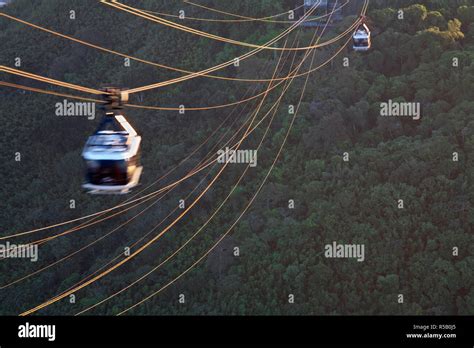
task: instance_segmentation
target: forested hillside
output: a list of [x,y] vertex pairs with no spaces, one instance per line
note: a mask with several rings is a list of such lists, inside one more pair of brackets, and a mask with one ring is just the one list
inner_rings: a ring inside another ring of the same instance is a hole
[[[169,262],[141,282],[85,314],[116,314],[157,290],[184,271],[219,239],[239,216],[266,176],[292,122],[288,107],[297,104],[304,88],[302,103],[280,157],[262,190],[244,216],[203,262],[154,297],[128,314],[306,315],[311,314],[474,314],[474,4],[468,0],[433,0],[393,1],[371,0],[367,16],[373,35],[373,47],[368,53],[355,53],[348,46],[330,62],[310,75],[306,87],[304,76],[295,80],[284,95],[271,125],[269,117],[243,144],[243,148],[256,148],[264,136],[256,167],[250,169],[228,201],[203,230]],[[121,203],[129,197],[88,195],[81,188],[84,172],[81,154],[84,143],[100,121],[83,118],[62,118],[55,115],[55,104],[64,98],[1,86],[0,104],[2,181],[0,192],[0,236],[8,235],[91,214]],[[179,200],[191,201],[209,184],[218,167],[186,181],[156,203],[152,200],[117,217],[40,245],[40,259],[35,263],[18,260],[0,260],[0,287],[50,264],[103,236],[97,243],[62,262],[0,290],[0,314],[18,314],[55,296],[98,270],[144,235],[142,242],[149,240],[180,214]],[[250,49],[190,35],[108,7],[94,0],[46,1],[16,0],[1,10],[10,15],[69,36],[150,61],[196,72],[235,58]],[[262,101],[260,117],[269,110],[283,90],[279,86],[268,95],[234,107],[186,112],[126,108],[126,115],[143,137],[143,189],[184,159],[212,134],[213,138],[167,178],[146,191],[150,192],[178,179],[221,145],[241,126]],[[14,67],[15,59],[21,57],[21,70],[94,89],[110,85],[132,88],[178,77],[182,74],[133,61],[126,67],[123,57],[92,49],[0,16],[0,65]],[[246,166],[230,166],[192,210],[141,255],[78,293],[74,304],[65,298],[37,313],[73,315],[128,285],[167,258],[205,223],[227,196]],[[202,77],[132,96],[133,104],[170,107],[198,107],[235,102],[263,91],[267,84]],[[277,65],[281,52],[267,50],[213,75],[249,79],[269,79],[277,68],[284,77],[291,71],[291,60],[300,61],[305,52],[282,53],[282,65]],[[262,22],[227,23],[187,20],[181,23],[242,42],[264,44],[290,25]],[[294,0],[240,1],[205,0],[207,6],[258,18],[296,7]],[[133,1],[137,8],[176,14],[184,7],[186,16],[217,19],[229,17],[175,1]],[[421,103],[421,118],[380,117],[380,103],[391,100]],[[324,258],[324,246],[333,242],[365,244],[365,260]],[[309,46],[315,29],[301,27],[289,36],[285,45]],[[1,72],[2,81],[68,93],[72,92]],[[328,28],[322,42],[341,33],[358,18],[354,12]],[[315,50],[315,67],[334,55],[344,40]],[[14,243],[33,241],[63,231],[67,225],[10,240]],[[309,58],[300,72],[311,69]],[[151,207],[137,218],[133,217],[147,206]],[[75,20],[70,20],[70,10],[75,10]],[[158,224],[171,213],[165,224]]]

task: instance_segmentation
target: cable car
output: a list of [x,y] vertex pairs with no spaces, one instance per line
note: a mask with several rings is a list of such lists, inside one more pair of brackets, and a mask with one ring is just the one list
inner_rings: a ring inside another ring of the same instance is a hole
[[362,23],[353,34],[353,49],[356,51],[366,51],[370,49],[371,45],[371,34],[370,30],[366,24]]
[[106,114],[99,127],[93,135],[89,137],[83,150],[82,155],[86,163],[86,183],[82,186],[91,193],[98,194],[125,194],[138,185],[143,168],[140,165],[141,138],[123,115],[116,114],[116,111],[108,111]]

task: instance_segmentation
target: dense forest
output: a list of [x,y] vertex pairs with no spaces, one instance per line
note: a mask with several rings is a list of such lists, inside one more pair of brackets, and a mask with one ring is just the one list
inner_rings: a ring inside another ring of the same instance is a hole
[[[322,65],[308,77],[295,78],[284,94],[284,84],[262,97],[232,107],[187,112],[125,108],[126,115],[143,137],[142,196],[178,179],[227,142],[260,105],[257,120],[266,114],[282,94],[281,103],[242,144],[242,148],[258,148],[258,165],[238,181],[246,165],[230,165],[189,213],[140,255],[84,289],[36,313],[73,315],[127,286],[159,264],[197,232],[226,200],[207,226],[175,256],[141,282],[84,314],[116,314],[156,291],[187,269],[231,227],[260,187],[288,133],[287,141],[264,185],[246,213],[206,258],[180,279],[127,314],[257,315],[362,314],[474,314],[474,4],[469,0],[371,0],[366,18],[372,29],[372,50],[362,54],[343,47],[344,39],[317,49],[302,65],[300,72]],[[84,216],[119,204],[129,197],[89,195],[81,189],[84,170],[81,154],[85,141],[100,121],[79,117],[57,117],[54,105],[65,98],[1,86],[0,120],[2,127],[0,153],[2,165],[0,237]],[[199,196],[221,167],[215,165],[183,182],[159,200],[152,199],[120,215],[39,245],[39,262],[9,259],[0,261],[0,314],[18,314],[52,298],[107,265],[115,257],[124,258],[125,247],[133,250],[152,238],[182,213],[181,200],[188,204]],[[233,59],[251,49],[191,35],[100,4],[96,0],[44,1],[15,0],[1,10],[7,14],[63,34],[139,58],[196,72]],[[179,77],[183,74],[132,60],[128,66],[122,58],[0,17],[1,65],[92,88],[112,85],[131,88]],[[235,102],[264,91],[268,84],[201,77],[131,96],[132,104],[171,107],[200,107]],[[306,52],[265,50],[213,75],[249,79],[269,79],[276,70],[278,76],[287,76]],[[180,20],[185,25],[239,41],[264,44],[291,24],[272,22],[229,22]],[[298,6],[300,2],[287,0],[235,1],[206,0],[198,3],[240,15],[260,18]],[[230,17],[178,1],[133,1],[133,7],[177,15],[182,8],[188,17],[219,19]],[[324,246],[333,242],[365,244],[365,261],[325,258]],[[421,103],[421,118],[380,117],[380,104],[389,100]],[[320,41],[326,41],[345,31],[358,17],[362,1],[350,1],[342,20],[330,24]],[[315,34],[315,27],[300,27],[276,44],[280,47],[310,46]],[[56,234],[85,221],[7,240],[13,243],[29,243]],[[2,72],[2,81],[66,93],[73,92]],[[69,258],[7,287],[3,286],[53,263],[100,238],[96,243]],[[288,106],[297,106],[304,92],[294,123]],[[155,181],[186,158],[185,162],[163,180]]]

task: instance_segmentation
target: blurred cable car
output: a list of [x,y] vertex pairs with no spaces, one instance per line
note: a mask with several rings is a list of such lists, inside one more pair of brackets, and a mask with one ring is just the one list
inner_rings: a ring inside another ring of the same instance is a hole
[[362,23],[353,34],[353,49],[356,51],[366,51],[370,49],[371,45],[371,34],[370,30],[367,25],[363,22]]
[[100,194],[121,194],[128,193],[130,189],[138,185],[142,171],[140,163],[141,138],[123,115],[116,114],[115,110],[120,108],[122,99],[116,99],[114,94],[113,101],[105,106],[114,110],[107,112],[98,129],[87,141],[83,151],[82,156],[86,162],[86,183],[82,186],[91,193]]

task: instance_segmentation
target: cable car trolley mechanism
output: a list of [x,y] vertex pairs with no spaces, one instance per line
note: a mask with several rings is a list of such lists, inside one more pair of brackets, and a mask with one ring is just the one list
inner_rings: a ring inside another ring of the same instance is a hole
[[140,160],[141,138],[121,113],[122,104],[128,102],[128,95],[116,88],[103,88],[104,93],[103,97],[105,101],[105,115],[100,125],[94,134],[90,136],[83,150],[82,155],[86,163],[86,182],[83,186],[89,193],[98,194],[125,194],[138,185],[142,171],[140,164]]

